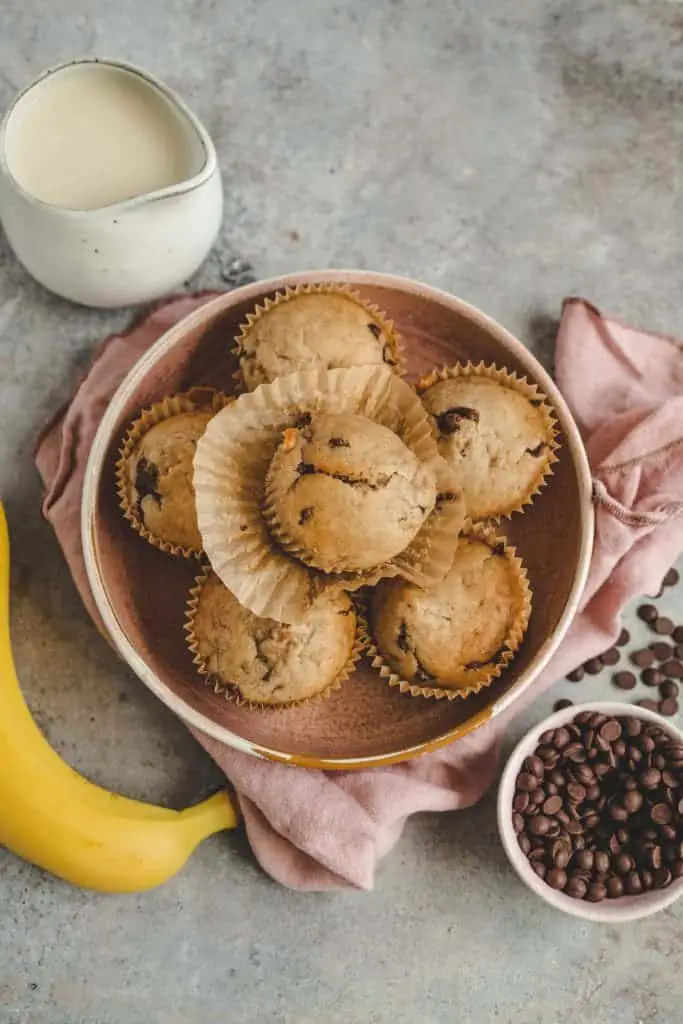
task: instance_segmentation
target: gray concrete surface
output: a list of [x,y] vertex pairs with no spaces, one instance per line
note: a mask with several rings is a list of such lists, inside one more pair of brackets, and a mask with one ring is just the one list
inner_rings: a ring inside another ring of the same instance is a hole
[[[406,273],[451,290],[491,312],[550,361],[554,325],[563,295],[578,292],[631,320],[679,335],[683,225],[680,194],[683,4],[674,0],[372,0],[232,0],[63,1],[58,5],[0,0],[0,106],[45,66],[82,53],[120,56],[148,67],[179,89],[211,128],[225,175],[227,219],[217,249],[195,284],[220,285],[242,260],[259,276],[311,267],[354,266]],[[380,870],[374,894],[300,895],[276,887],[255,866],[243,838],[233,835],[211,839],[171,884],[149,895],[116,899],[74,891],[0,851],[0,1024],[267,1024],[451,1022],[458,1024],[550,1024],[562,1020],[600,1024],[674,1024],[681,1020],[683,908],[629,928],[590,927],[556,915],[526,892],[510,871],[496,840],[493,797],[467,813],[415,820]],[[57,749],[97,781],[138,796],[176,805],[199,797],[218,781],[212,766],[173,717],[122,667],[92,628],[74,592],[54,539],[38,513],[40,489],[31,461],[32,439],[43,420],[64,397],[97,338],[129,317],[77,309],[48,295],[29,280],[0,241],[0,494],[7,503],[14,540],[13,621],[17,663],[31,705]],[[564,683],[531,712],[539,717],[569,684]]]

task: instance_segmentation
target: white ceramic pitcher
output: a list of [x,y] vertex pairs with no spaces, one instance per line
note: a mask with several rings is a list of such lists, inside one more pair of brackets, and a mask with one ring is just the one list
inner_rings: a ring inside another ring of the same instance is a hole
[[[142,70],[121,61],[76,60],[47,71],[13,101],[0,126],[0,219],[12,250],[30,274],[46,288],[74,302],[97,307],[117,307],[153,300],[172,290],[193,274],[208,254],[221,224],[223,206],[222,187],[214,146],[205,128],[174,92]],[[40,98],[38,91],[50,88],[58,76],[80,74],[84,89],[88,87],[88,77],[113,68],[120,74],[137,76],[137,81],[170,104],[182,122],[193,172],[186,180],[95,209],[73,209],[43,201],[22,187],[7,161],[11,133],[19,130],[28,105]]]

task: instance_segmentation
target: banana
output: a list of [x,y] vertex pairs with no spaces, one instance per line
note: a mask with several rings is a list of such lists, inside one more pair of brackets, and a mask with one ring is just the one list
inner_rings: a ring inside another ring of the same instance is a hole
[[237,815],[226,792],[221,791],[202,803],[179,812],[136,801],[108,791],[86,780],[59,757],[47,742],[34,721],[22,695],[13,660],[9,624],[9,537],[4,509],[0,501],[0,844],[27,860],[74,885],[109,893],[135,892],[150,889],[168,880],[182,867],[197,845],[211,834],[237,826]]

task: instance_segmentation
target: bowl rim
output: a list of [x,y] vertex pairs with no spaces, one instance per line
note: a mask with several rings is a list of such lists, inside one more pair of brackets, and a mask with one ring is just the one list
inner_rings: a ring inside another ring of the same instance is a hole
[[[589,570],[594,530],[591,472],[579,430],[561,392],[532,353],[502,325],[476,307],[443,290],[403,276],[352,269],[311,270],[259,280],[212,298],[169,328],[131,368],[112,397],[98,426],[86,465],[81,505],[81,533],[87,577],[95,604],[108,635],[120,655],[150,690],[188,724],[215,740],[256,757],[303,767],[327,770],[352,770],[398,763],[448,745],[497,717],[533,683],[561,642],[577,610]],[[94,528],[96,499],[105,458],[122,409],[155,362],[178,343],[188,331],[213,322],[223,310],[267,293],[312,282],[346,284],[359,287],[391,287],[444,305],[482,328],[508,348],[549,397],[558,414],[576,472],[579,492],[580,544],[573,583],[555,631],[546,639],[514,686],[474,716],[437,737],[409,747],[379,755],[329,758],[304,752],[291,753],[250,741],[203,715],[177,696],[147,665],[128,640],[111,605],[99,571]]]
[[[656,890],[634,897],[627,897],[595,903],[586,903],[553,889],[534,874],[526,857],[518,846],[512,823],[512,800],[515,779],[525,757],[535,749],[540,735],[548,729],[557,728],[573,720],[582,711],[598,711],[611,716],[630,716],[659,725],[683,742],[683,731],[675,724],[657,713],[637,705],[614,701],[593,701],[574,705],[553,713],[531,727],[516,744],[505,765],[499,782],[497,798],[497,820],[500,839],[509,861],[518,876],[530,890],[554,908],[574,917],[590,922],[615,924],[637,920],[654,915],[674,903],[683,893],[683,877],[673,881],[666,889]],[[626,904],[621,899],[632,901]]]

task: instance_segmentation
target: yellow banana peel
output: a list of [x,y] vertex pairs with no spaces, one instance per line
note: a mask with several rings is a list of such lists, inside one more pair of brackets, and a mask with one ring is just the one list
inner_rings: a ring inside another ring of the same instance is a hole
[[20,856],[76,886],[112,893],[133,892],[152,888],[170,879],[184,864],[198,844],[213,833],[235,827],[238,819],[227,792],[221,791],[199,805],[177,812],[126,798],[91,783],[66,764],[49,745],[35,723],[23,697],[13,661],[9,623],[9,538],[4,508],[0,502],[0,843]]

